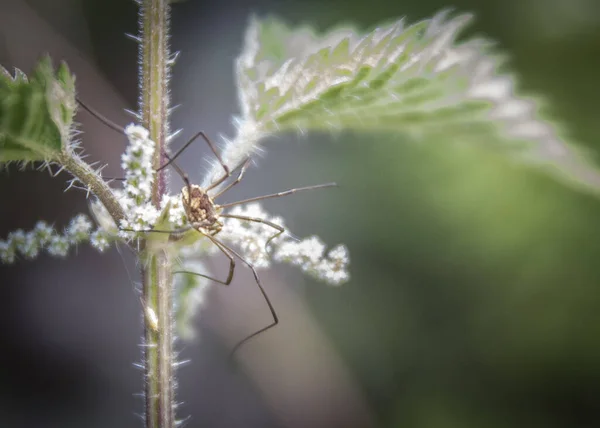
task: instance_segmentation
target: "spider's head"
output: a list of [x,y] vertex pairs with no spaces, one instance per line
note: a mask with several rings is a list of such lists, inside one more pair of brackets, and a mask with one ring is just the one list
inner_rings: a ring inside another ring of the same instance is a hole
[[222,223],[219,219],[220,211],[207,193],[199,185],[193,185],[189,186],[184,186],[181,191],[182,203],[186,213],[188,220],[196,229],[200,228],[211,234],[218,233],[222,227]]

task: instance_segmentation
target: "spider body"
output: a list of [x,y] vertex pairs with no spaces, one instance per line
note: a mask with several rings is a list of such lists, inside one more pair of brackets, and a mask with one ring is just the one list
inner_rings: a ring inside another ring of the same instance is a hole
[[192,226],[203,233],[209,235],[213,236],[222,231],[223,223],[220,219],[222,208],[215,204],[211,197],[207,193],[204,189],[197,185],[189,185],[182,188],[181,193],[182,203],[188,219]]

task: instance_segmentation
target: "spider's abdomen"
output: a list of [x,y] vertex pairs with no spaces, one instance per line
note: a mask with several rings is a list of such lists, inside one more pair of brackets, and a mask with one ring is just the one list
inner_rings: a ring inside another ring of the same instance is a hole
[[[210,197],[200,186],[193,185],[188,188],[187,186],[182,188],[182,202],[189,222],[196,228],[201,228],[214,234],[221,230],[222,225],[219,219],[219,214],[216,209],[214,203]],[[189,194],[191,190],[191,195]]]

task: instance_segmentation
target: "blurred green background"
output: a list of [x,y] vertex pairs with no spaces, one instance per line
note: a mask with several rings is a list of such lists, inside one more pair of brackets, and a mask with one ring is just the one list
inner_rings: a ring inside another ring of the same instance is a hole
[[[318,149],[326,153],[327,161],[339,160],[345,190],[354,194],[333,208],[339,212],[331,235],[344,236],[352,249],[354,280],[344,291],[343,304],[336,294],[315,286],[310,298],[333,336],[359,373],[379,414],[381,427],[600,427],[600,333],[599,204],[593,197],[576,193],[540,173],[515,166],[481,146],[471,148],[459,147],[456,141],[434,141],[412,146],[395,141],[353,137]],[[599,135],[600,3],[592,1],[487,1],[454,1],[457,10],[473,10],[478,17],[472,33],[487,35],[499,42],[499,48],[511,55],[510,67],[519,73],[522,91],[544,94],[549,101],[547,114],[565,124],[572,139],[596,150]],[[384,19],[401,6],[409,16],[426,16],[446,4],[437,1],[397,2],[356,3],[355,12],[363,23]]]
[[[600,427],[600,204],[596,198],[570,190],[543,173],[516,166],[486,148],[485,140],[479,147],[463,147],[450,135],[449,140],[407,144],[400,138],[343,135],[333,139],[332,144],[306,141],[317,154],[311,157],[311,167],[319,171],[335,170],[343,189],[327,202],[333,214],[322,235],[330,242],[341,236],[351,249],[353,281],[338,291],[312,286],[308,295],[316,314],[360,378],[382,427],[464,428],[487,427]],[[445,6],[476,13],[477,20],[470,33],[490,36],[512,59],[508,65],[519,75],[522,93],[540,93],[549,100],[546,114],[564,124],[573,141],[597,150],[600,133],[600,2],[557,0],[454,1],[452,5],[432,0],[395,2],[373,1],[319,2],[315,20],[323,29],[341,19],[369,25],[406,13],[411,20],[426,17]],[[319,179],[326,180],[332,172],[319,172]],[[298,161],[296,179],[305,174]],[[319,221],[316,207],[313,222]]]
[[[271,141],[254,183],[278,181],[265,191],[334,180],[341,184],[341,190],[304,199],[289,199],[282,212],[299,213],[293,231],[301,236],[316,233],[329,243],[344,242],[350,247],[352,282],[336,290],[307,280],[301,286],[313,314],[357,380],[379,428],[600,427],[600,202],[596,197],[570,189],[543,172],[516,165],[483,142],[477,147],[464,147],[451,135],[447,141],[408,142],[399,137],[343,134],[289,137],[286,145]],[[244,26],[250,12],[276,14],[293,24],[312,23],[322,30],[345,21],[369,29],[379,22],[406,15],[410,21],[429,17],[445,6],[476,13],[476,21],[467,35],[484,35],[498,42],[498,49],[511,57],[508,67],[519,76],[521,94],[540,94],[548,100],[544,113],[562,124],[572,140],[598,153],[600,130],[600,3],[596,0],[455,0],[452,5],[439,0],[326,0],[221,1],[205,2],[190,0],[175,6],[173,45],[184,52],[174,76],[174,100],[184,104],[186,112],[175,115],[175,126],[233,134],[228,116],[237,112],[231,63],[239,50]],[[135,46],[123,43],[122,31],[135,32],[135,5],[119,0],[70,1],[83,11],[97,65],[132,106],[135,101]],[[49,2],[31,2],[42,15],[68,36],[64,12],[53,9]],[[290,270],[288,277],[300,276]]]

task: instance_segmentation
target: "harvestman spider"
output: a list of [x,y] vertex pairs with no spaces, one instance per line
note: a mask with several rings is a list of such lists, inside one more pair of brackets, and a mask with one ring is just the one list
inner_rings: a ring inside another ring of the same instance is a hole
[[[222,218],[230,218],[245,221],[262,223],[278,231],[265,242],[265,249],[268,253],[268,244],[285,232],[284,228],[272,222],[260,218],[222,213],[224,209],[234,206],[271,198],[281,197],[301,191],[337,186],[336,182],[291,189],[286,191],[246,199],[239,201],[222,204],[218,204],[214,201],[241,181],[250,163],[250,156],[243,162],[236,178],[213,195],[209,195],[210,190],[215,189],[229,179],[237,167],[232,170],[225,164],[212,141],[208,138],[204,132],[200,131],[187,142],[171,158],[164,150],[162,154],[169,160],[157,169],[157,173],[171,164],[185,184],[181,191],[182,204],[190,225],[185,228],[173,231],[165,231],[152,229],[138,232],[154,232],[176,234],[182,233],[192,228],[210,240],[229,260],[229,271],[226,280],[220,279],[196,272],[181,270],[172,273],[196,275],[227,286],[232,282],[236,265],[235,256],[251,269],[256,283],[270,311],[273,321],[266,326],[252,333],[237,343],[231,351],[230,356],[234,355],[241,346],[258,335],[276,326],[280,322],[277,314],[266,292],[263,287],[259,276],[254,266],[234,250],[215,237],[223,228]],[[223,169],[223,175],[207,187],[203,188],[190,182],[188,175],[174,161],[200,136],[205,141]],[[124,129],[111,121],[78,99],[78,103],[86,110],[100,121],[112,129],[122,134]]]

